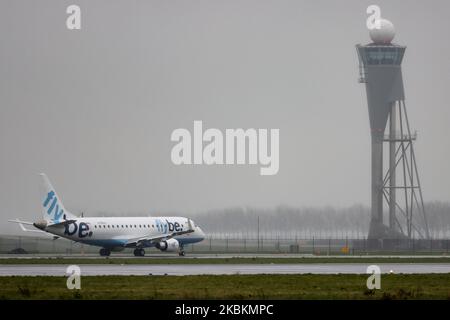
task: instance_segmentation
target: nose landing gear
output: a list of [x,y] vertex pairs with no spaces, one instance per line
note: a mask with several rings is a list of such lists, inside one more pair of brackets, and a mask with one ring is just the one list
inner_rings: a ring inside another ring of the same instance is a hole
[[140,248],[136,248],[134,251],[134,256],[144,256],[145,254],[145,253],[144,249]]

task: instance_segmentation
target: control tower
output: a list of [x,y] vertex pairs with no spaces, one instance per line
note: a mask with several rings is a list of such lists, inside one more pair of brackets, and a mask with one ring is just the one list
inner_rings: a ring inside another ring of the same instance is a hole
[[[379,28],[370,29],[371,44],[356,46],[359,62],[360,74],[359,83],[365,83],[369,115],[371,138],[371,218],[368,239],[392,239],[429,238],[427,220],[413,146],[414,141],[417,135],[411,131],[406,110],[401,64],[407,47],[391,43],[395,35],[395,30],[393,25],[389,20],[379,19]],[[384,147],[388,152],[386,160],[383,155]],[[387,162],[387,171],[383,170],[383,162]],[[388,133],[384,134],[389,123]]]

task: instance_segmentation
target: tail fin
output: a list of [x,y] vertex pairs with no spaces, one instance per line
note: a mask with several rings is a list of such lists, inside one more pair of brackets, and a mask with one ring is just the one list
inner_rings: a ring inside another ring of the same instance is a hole
[[58,223],[70,218],[74,218],[74,216],[64,208],[63,204],[60,197],[56,193],[55,189],[51,184],[47,176],[43,172],[40,175],[42,179],[41,200],[43,219],[53,224]]

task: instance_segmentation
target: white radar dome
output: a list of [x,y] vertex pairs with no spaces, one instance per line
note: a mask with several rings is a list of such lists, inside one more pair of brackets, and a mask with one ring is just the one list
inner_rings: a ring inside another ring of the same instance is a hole
[[370,30],[369,33],[371,40],[376,44],[390,44],[393,39],[395,36],[395,29],[393,24],[389,21],[385,19],[381,19],[379,20],[380,24],[380,28],[378,30],[376,27]]

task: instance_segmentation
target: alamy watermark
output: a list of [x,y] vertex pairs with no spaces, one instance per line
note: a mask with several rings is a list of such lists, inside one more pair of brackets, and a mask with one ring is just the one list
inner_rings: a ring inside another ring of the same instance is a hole
[[255,129],[251,128],[245,130],[241,128],[235,129],[226,129],[224,134],[220,129],[212,128],[203,131],[203,121],[194,121],[193,129],[193,133],[184,128],[179,128],[174,130],[171,135],[171,141],[177,142],[173,147],[171,153],[171,160],[176,165],[200,165],[204,164],[209,165],[243,165],[245,164],[254,165],[260,164],[260,175],[274,175],[278,173],[279,169],[279,129]]
[[367,267],[366,273],[371,275],[367,278],[366,285],[369,290],[380,289],[381,289],[381,270],[379,266],[375,265],[371,265]]
[[370,15],[369,16],[366,21],[366,25],[369,30],[378,29],[382,28],[381,27],[381,10],[379,6],[377,5],[371,5],[367,7],[366,13]]
[[81,270],[79,266],[75,265],[69,265],[66,270],[66,275],[67,273],[68,277],[66,284],[68,289],[71,290],[76,289],[80,290],[81,288]]
[[77,5],[69,5],[66,10],[66,13],[70,15],[66,18],[66,25],[67,29],[72,30],[80,30],[81,28],[81,8]]

